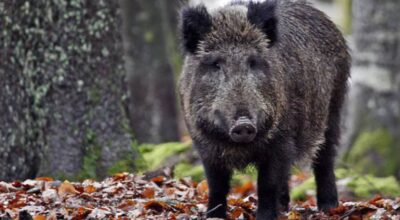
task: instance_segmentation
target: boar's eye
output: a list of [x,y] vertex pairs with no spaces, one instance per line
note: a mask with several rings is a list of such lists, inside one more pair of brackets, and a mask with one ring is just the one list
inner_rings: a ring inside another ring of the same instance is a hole
[[249,57],[248,60],[248,64],[251,69],[255,69],[257,65],[257,63],[256,59],[252,58],[254,57]]
[[267,63],[263,60],[258,57],[254,56],[249,56],[247,60],[247,62],[248,66],[252,69],[263,69],[268,67]]
[[206,56],[201,62],[202,65],[208,68],[215,69],[213,70],[217,70],[221,69],[221,66],[223,61],[221,57],[210,56]]

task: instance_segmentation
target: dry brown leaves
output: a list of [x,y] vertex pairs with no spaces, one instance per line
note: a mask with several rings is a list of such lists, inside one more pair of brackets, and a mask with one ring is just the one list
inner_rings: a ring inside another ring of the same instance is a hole
[[[122,219],[205,219],[208,188],[206,181],[197,183],[188,178],[177,180],[170,179],[160,176],[147,180],[141,176],[125,173],[120,173],[101,182],[86,180],[80,183],[61,182],[48,177],[41,177],[34,180],[18,181],[10,183],[0,182],[0,219],[32,219],[36,220],[55,219]],[[340,206],[326,214],[317,211],[314,198],[310,197],[307,201],[293,204],[290,211],[281,215],[280,219],[298,220],[303,219],[342,219],[346,220],[379,219],[400,219],[400,199],[394,200],[377,197],[367,202],[341,202]],[[233,188],[228,198],[228,219],[255,219],[254,214],[257,202],[256,190],[253,182],[247,182],[241,186]]]

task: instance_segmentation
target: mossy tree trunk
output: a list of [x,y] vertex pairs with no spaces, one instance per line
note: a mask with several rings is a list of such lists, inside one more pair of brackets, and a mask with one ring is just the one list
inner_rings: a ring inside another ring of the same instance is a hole
[[348,150],[347,157],[348,161],[356,166],[358,170],[373,171],[378,175],[395,175],[400,179],[400,58],[400,1],[396,0],[353,0],[353,30],[355,46],[351,89],[349,94],[347,124],[348,131],[345,139],[346,145],[352,147]]
[[[32,92],[35,79],[29,75],[22,77],[23,72],[28,71],[22,61],[27,59],[28,54],[19,54],[19,60],[15,56],[18,52],[13,49],[17,43],[11,41],[11,34],[3,30],[0,34],[0,136],[0,181],[9,181],[18,179],[33,178],[38,171],[40,162],[40,156],[45,144],[43,137],[44,131],[42,126],[43,122],[36,108],[38,104]],[[0,4],[0,27],[6,27],[6,15]]]
[[125,58],[125,68],[127,72],[127,85],[130,93],[127,100],[127,107],[129,114],[131,127],[138,142],[157,143],[169,141],[175,141],[179,139],[177,116],[177,108],[175,90],[173,69],[171,63],[171,57],[176,54],[171,54],[169,41],[173,32],[171,28],[169,13],[173,10],[168,9],[173,2],[160,0],[155,1],[141,0],[122,0],[120,1],[124,26],[123,30]]
[[15,1],[7,0],[0,3],[1,40],[0,67],[1,84],[0,147],[0,177],[9,179],[33,177],[35,175],[98,177],[105,176],[114,165],[134,156],[128,120],[123,111],[122,99],[124,95],[123,88],[124,69],[123,69],[121,36],[119,30],[121,26],[118,3],[114,1],[55,0]]

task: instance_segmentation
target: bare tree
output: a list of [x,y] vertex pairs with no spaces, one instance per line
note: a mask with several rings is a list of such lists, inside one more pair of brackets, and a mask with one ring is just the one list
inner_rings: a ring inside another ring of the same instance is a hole
[[175,55],[169,50],[168,38],[170,39],[173,32],[170,21],[171,17],[168,13],[173,12],[168,7],[176,5],[176,1],[168,1],[159,0],[155,1],[141,0],[120,0],[122,12],[123,22],[123,31],[125,58],[125,68],[127,72],[127,83],[130,94],[127,100],[127,107],[130,119],[130,123],[134,133],[135,138],[140,142],[157,143],[168,141],[175,141],[179,139],[177,116],[177,108],[174,81],[174,76],[170,58]]
[[346,138],[347,146],[351,148],[347,156],[348,161],[359,165],[361,169],[381,175],[395,174],[400,179],[400,59],[400,2],[396,0],[353,0],[353,30],[355,43],[352,82],[348,104],[348,116],[346,122],[348,129],[348,134]]

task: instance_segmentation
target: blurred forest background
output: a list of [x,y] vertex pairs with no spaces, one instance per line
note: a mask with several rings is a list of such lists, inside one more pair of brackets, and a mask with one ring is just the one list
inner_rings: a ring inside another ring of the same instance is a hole
[[[204,177],[197,157],[192,148],[181,117],[175,89],[182,62],[177,31],[179,8],[188,3],[183,0],[122,0],[118,1],[52,0],[0,0],[0,180],[6,181],[44,176],[52,176],[56,178],[78,180],[88,178],[101,178],[121,171],[157,173],[171,171],[176,177],[187,176],[200,179]],[[368,176],[395,184],[394,189],[399,190],[400,170],[400,51],[400,0],[309,0],[318,8],[326,12],[345,34],[351,48],[353,63],[349,94],[343,119],[343,132],[342,143],[339,147],[338,167],[355,176]],[[226,4],[228,0],[191,0],[190,3],[204,2],[210,9]]]

